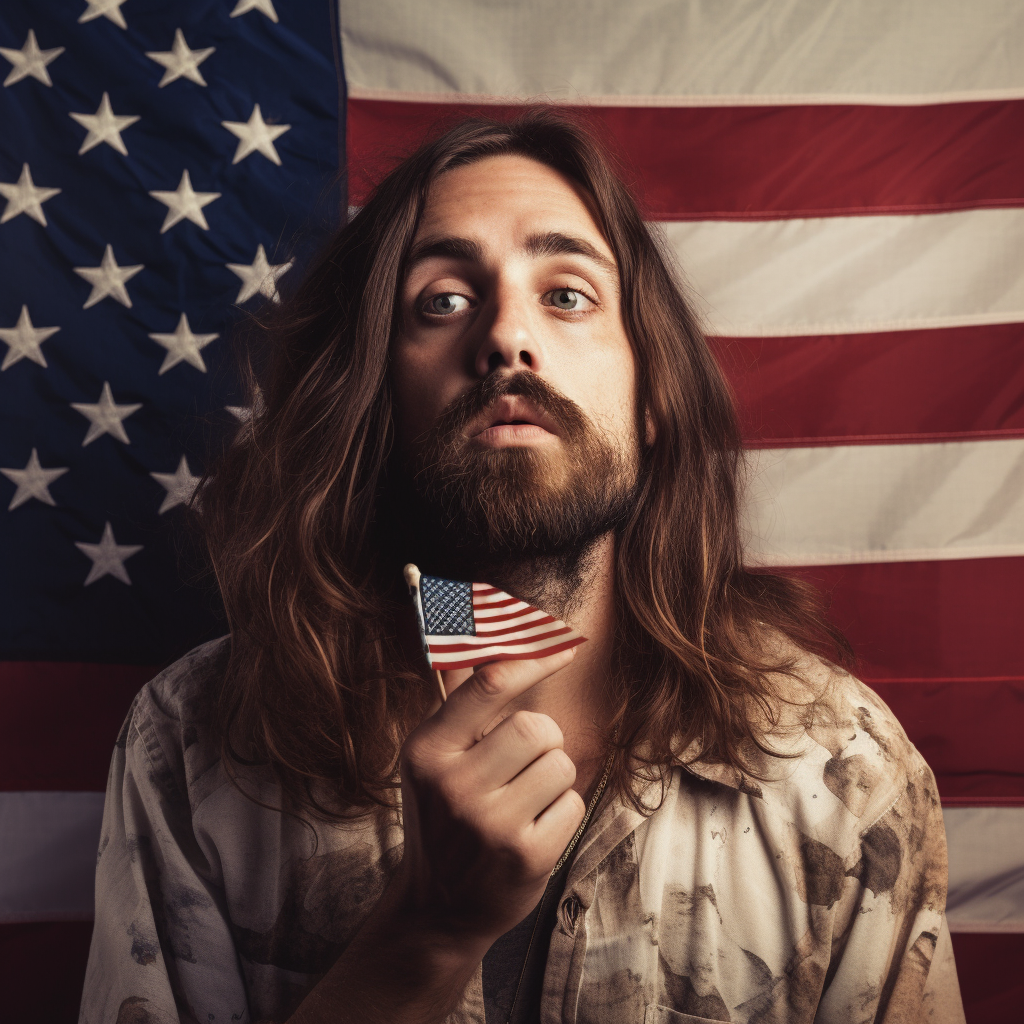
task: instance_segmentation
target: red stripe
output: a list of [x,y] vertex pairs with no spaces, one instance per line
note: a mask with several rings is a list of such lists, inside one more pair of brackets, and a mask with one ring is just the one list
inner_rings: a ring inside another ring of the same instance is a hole
[[476,633],[477,636],[495,637],[516,632],[523,629],[531,629],[539,626],[558,621],[548,614],[542,618],[533,619],[528,622],[521,625],[508,627],[501,629],[494,630],[490,629],[482,629],[478,623]]
[[49,1024],[70,1024],[77,1020],[84,981],[89,945],[93,928],[92,922],[58,922],[54,923],[13,924],[0,925],[0,989],[3,993],[3,1019],[10,1021],[31,1021]]
[[847,443],[876,443],[1024,436],[1024,324],[1002,325],[835,336],[772,338],[712,338],[711,344],[735,391],[742,414],[745,441],[749,447],[776,447]]
[[61,662],[0,662],[0,790],[104,791],[112,749],[134,695],[156,672],[152,667]]
[[848,635],[861,661],[856,672],[888,702],[937,775],[943,800],[949,803],[1024,803],[1024,746],[1019,739],[1024,712],[1024,558],[988,559],[809,567],[787,570],[814,583],[830,597],[830,618]]
[[987,679],[1024,676],[1024,557],[803,567],[788,571],[809,580],[831,597],[831,617],[852,641],[862,662],[860,676],[892,682],[904,679]]
[[444,654],[450,652],[454,653],[477,650],[492,647],[499,647],[505,650],[539,642],[551,638],[563,635],[571,631],[570,627],[564,626],[563,628],[532,636],[495,642],[489,638],[483,638],[479,641],[474,643],[452,644],[429,644],[430,653]]
[[955,933],[952,937],[958,977],[967,1024],[1013,1024],[1020,1021],[1021,1009],[1024,1001],[1024,934],[973,934]]
[[474,597],[479,596],[489,596],[500,592],[496,587],[474,583],[472,587]]
[[[5,994],[5,1011],[12,1020],[59,1022],[69,1024],[77,1018],[92,927],[90,922],[59,923],[0,926],[0,988]],[[1024,975],[1019,968],[1024,959],[1024,934],[954,934],[952,938],[960,987],[968,1024],[1008,1024],[1016,1019],[1024,999]]]
[[890,707],[935,774],[944,805],[1024,805],[1024,752],[1020,741],[1021,723],[1024,719],[1024,676],[1004,681],[966,679],[920,682],[887,682],[866,680]]
[[[897,107],[863,105],[687,108],[573,107],[573,111],[593,119],[601,135],[620,151],[643,196],[646,214],[653,219],[775,218],[932,211],[1016,205],[1024,201],[1024,100]],[[434,124],[474,113],[500,117],[516,112],[515,106],[415,103],[352,99],[348,103],[348,159],[351,203],[363,204],[370,186],[419,143]]]
[[526,652],[514,653],[510,651],[504,652],[499,656],[493,655],[488,655],[481,657],[471,657],[455,662],[444,659],[433,659],[434,667],[447,669],[445,670],[471,667],[493,661],[510,660],[523,660],[533,658],[549,656],[578,645],[584,642],[585,638],[581,637],[574,637],[573,639],[554,645],[539,652]]

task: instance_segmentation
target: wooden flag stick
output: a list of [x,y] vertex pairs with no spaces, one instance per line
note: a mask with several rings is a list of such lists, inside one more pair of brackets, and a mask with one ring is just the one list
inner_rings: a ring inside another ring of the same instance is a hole
[[440,692],[442,702],[446,702],[447,696],[440,669],[435,669],[434,672]]

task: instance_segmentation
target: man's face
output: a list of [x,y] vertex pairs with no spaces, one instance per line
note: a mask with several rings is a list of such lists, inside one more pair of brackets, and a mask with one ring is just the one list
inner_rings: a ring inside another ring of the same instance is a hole
[[585,543],[611,528],[626,513],[635,481],[637,460],[634,359],[620,311],[617,271],[612,253],[578,191],[556,171],[522,156],[486,158],[442,174],[431,187],[400,293],[401,325],[393,347],[391,370],[399,455],[416,475],[416,487],[449,525],[493,550],[550,555]]

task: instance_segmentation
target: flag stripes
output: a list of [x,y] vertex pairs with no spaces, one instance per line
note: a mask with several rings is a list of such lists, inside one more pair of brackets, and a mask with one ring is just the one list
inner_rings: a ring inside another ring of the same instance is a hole
[[[448,583],[424,575],[420,583],[425,620],[425,640],[431,667],[437,669],[454,669],[471,667],[489,660],[518,660],[557,653],[583,643],[585,638],[563,622],[488,584],[473,583],[471,591],[473,633],[435,633],[435,616],[431,615],[432,594]],[[446,618],[451,614],[448,608],[443,608]]]

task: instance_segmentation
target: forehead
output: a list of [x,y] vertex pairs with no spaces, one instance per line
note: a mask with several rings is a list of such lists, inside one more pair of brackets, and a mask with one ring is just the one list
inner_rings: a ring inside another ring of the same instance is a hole
[[541,232],[560,231],[585,237],[609,257],[611,252],[581,192],[559,172],[530,158],[516,155],[491,156],[444,172],[431,185],[414,241],[453,234],[478,239],[485,244],[497,237],[528,236]]

